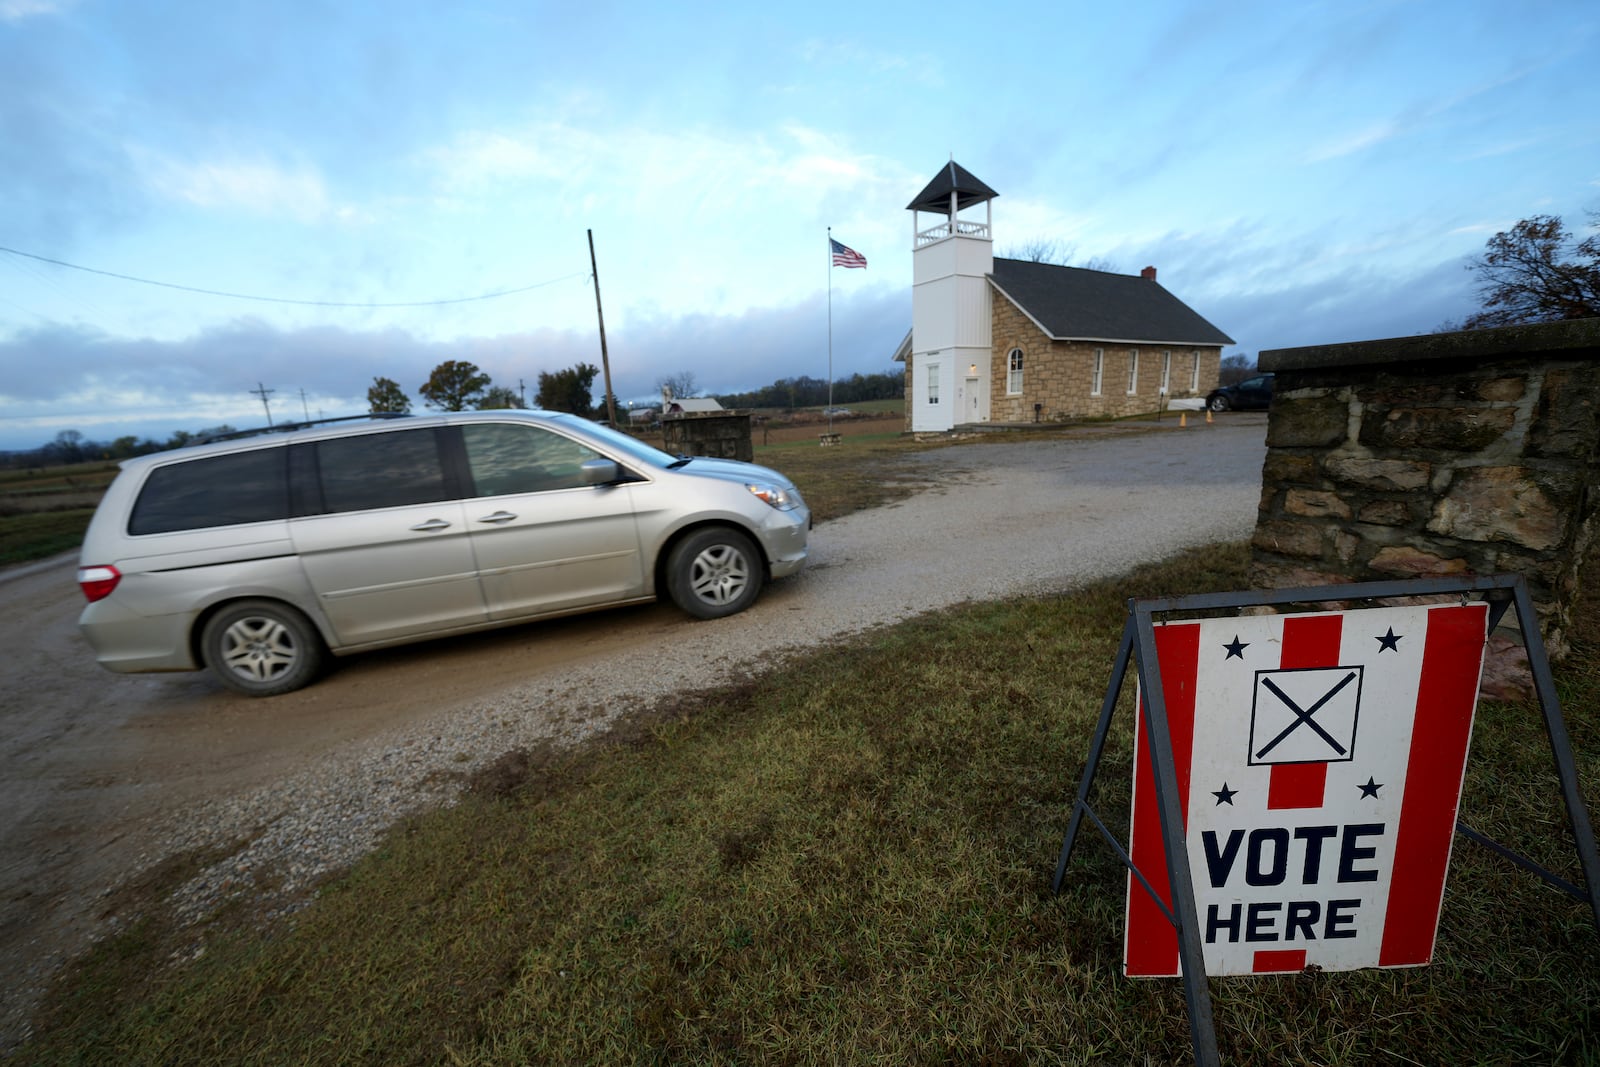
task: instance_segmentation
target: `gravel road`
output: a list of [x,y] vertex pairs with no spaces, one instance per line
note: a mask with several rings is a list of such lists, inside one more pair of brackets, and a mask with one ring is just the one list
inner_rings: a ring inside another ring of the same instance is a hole
[[0,574],[0,639],[8,649],[0,697],[0,809],[12,814],[0,842],[0,1053],[20,1039],[43,979],[118,920],[119,887],[169,856],[209,848],[223,857],[183,887],[175,898],[182,915],[198,918],[228,897],[267,883],[290,892],[360,856],[400,815],[453,797],[465,773],[516,747],[581,740],[660,696],[753,673],[778,655],[964,601],[1063,591],[1198,544],[1246,537],[1254,523],[1264,449],[1264,417],[1234,414],[1211,426],[1064,437],[1058,440],[957,445],[917,454],[912,460],[931,488],[906,500],[817,526],[806,571],[769,587],[751,611],[729,619],[695,623],[666,605],[633,608],[354,657],[308,690],[264,701],[235,697],[201,674],[125,677],[101,672],[75,630],[81,602],[67,558]]

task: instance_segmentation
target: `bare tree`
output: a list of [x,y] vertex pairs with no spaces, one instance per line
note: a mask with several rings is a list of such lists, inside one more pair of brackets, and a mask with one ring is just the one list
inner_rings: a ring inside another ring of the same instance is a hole
[[698,387],[696,376],[692,371],[681,370],[675,374],[661,378],[657,384],[659,388],[670,388],[672,395],[677,398],[689,398],[697,395]]
[[[1568,248],[1571,238],[1559,216],[1537,214],[1490,238],[1483,254],[1466,268],[1476,275],[1483,309],[1467,317],[1461,328],[1469,329],[1600,316],[1600,231]],[[1590,213],[1591,223],[1600,227],[1600,213]]]
[[1053,239],[1035,238],[1001,252],[1001,257],[1028,262],[1061,265],[1069,265],[1076,252],[1076,246]]
[[1114,273],[1118,271],[1111,261],[1103,257],[1093,256],[1079,262],[1074,262],[1077,258],[1077,245],[1052,239],[1035,238],[1020,245],[1002,251],[1001,257],[1036,263],[1078,267],[1085,269]]
[[1224,357],[1221,361],[1219,375],[1219,385],[1223,386],[1237,384],[1253,374],[1256,368],[1256,361],[1248,353],[1237,353]]

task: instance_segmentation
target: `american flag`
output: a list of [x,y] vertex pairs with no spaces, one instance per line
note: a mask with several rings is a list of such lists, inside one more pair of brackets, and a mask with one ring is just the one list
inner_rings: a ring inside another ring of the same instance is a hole
[[864,268],[868,265],[866,258],[859,253],[835,240],[829,238],[832,252],[832,265],[850,268]]

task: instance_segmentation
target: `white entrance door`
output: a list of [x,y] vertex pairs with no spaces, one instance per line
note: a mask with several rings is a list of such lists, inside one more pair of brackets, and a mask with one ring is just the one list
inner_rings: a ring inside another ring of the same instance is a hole
[[965,398],[964,421],[974,423],[987,420],[981,409],[981,397],[979,387],[979,379],[975,377],[967,377],[965,385]]

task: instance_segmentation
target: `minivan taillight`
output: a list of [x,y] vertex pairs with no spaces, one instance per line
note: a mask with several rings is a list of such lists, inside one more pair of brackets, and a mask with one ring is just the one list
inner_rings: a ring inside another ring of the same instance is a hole
[[88,601],[92,603],[105,598],[113,592],[120,580],[121,574],[113,565],[81,567],[77,573],[77,580]]

